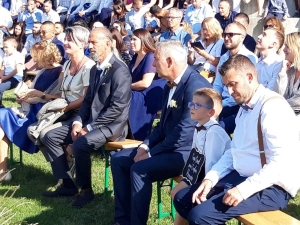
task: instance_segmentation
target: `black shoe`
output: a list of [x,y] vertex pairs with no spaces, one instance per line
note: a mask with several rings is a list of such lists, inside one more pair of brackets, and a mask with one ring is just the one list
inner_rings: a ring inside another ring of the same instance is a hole
[[45,197],[68,197],[76,195],[78,193],[78,189],[76,188],[70,188],[72,189],[66,188],[62,183],[61,185],[57,187],[55,191],[47,191],[42,194]]
[[72,203],[72,207],[82,207],[87,204],[94,199],[94,193],[92,189],[90,188],[88,189],[82,190],[74,197],[76,198],[74,202]]

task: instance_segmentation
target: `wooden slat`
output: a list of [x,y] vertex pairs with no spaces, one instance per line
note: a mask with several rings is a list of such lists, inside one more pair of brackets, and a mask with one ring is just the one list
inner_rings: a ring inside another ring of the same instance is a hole
[[36,70],[34,71],[28,71],[25,73],[29,76],[36,76],[40,71],[41,70]]
[[130,139],[125,139],[125,141],[111,142],[106,143],[105,146],[105,150],[110,151],[119,149],[134,148],[139,146],[142,142],[143,141],[139,141]]
[[281,211],[277,210],[278,211],[273,211],[254,213],[248,214],[237,217],[237,220],[241,222],[246,225],[300,225],[300,221],[296,219]]

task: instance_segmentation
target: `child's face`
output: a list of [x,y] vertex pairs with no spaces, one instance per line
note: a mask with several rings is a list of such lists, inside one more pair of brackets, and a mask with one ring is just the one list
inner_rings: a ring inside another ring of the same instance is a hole
[[5,53],[5,54],[10,55],[16,50],[16,48],[12,43],[8,42],[4,42],[3,45],[3,49]]
[[206,121],[207,121],[210,119],[211,115],[211,109],[208,109],[202,106],[207,106],[206,99],[202,96],[193,96],[193,103],[195,103],[199,105],[201,105],[201,107],[197,109],[195,109],[195,106],[191,107],[190,110],[191,119],[199,122]]
[[16,25],[14,29],[14,34],[16,35],[20,35],[22,31],[22,30],[21,26],[17,25]]

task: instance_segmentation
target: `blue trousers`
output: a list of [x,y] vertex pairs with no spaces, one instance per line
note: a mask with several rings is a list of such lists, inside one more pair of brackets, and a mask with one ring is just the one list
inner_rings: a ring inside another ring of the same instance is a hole
[[199,186],[200,186],[201,182],[198,183],[181,190],[175,196],[174,201],[174,205],[177,211],[183,218],[187,219],[190,225],[203,224],[223,224],[230,219],[240,215],[262,211],[268,211],[282,209],[286,207],[290,198],[291,198],[290,194],[280,187],[276,185],[272,186],[254,194],[247,199],[240,202],[237,206],[233,207],[222,204],[223,197],[228,190],[243,182],[246,178],[239,175],[236,171],[232,171],[232,172],[219,181],[211,191],[208,196],[208,200],[198,205],[192,202],[192,196]]
[[117,222],[121,225],[146,225],[147,223],[152,192],[152,183],[156,181],[162,181],[172,177],[177,176],[181,173],[187,157],[183,154],[176,152],[164,153],[156,156],[152,156],[151,158],[134,163],[133,159],[137,152],[137,149],[126,149],[112,155],[111,164],[114,185],[115,203],[115,222]]

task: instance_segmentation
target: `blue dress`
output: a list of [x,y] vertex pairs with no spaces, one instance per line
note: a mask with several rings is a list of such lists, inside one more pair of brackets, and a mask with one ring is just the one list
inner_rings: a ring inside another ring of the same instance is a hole
[[[4,108],[0,109],[0,124],[6,135],[8,139],[16,145],[21,149],[29,153],[36,153],[38,150],[31,140],[27,137],[27,128],[33,123],[37,122],[36,115],[43,105],[43,103],[38,103],[36,104],[31,104],[30,109],[28,115],[24,119],[20,118],[9,108]],[[34,86],[34,89],[44,92],[53,82],[57,80],[62,70],[62,67],[55,67],[57,68],[47,69],[38,77]]]
[[[155,116],[158,111],[162,109],[163,102],[163,89],[167,81],[159,78],[156,74],[150,86],[142,91],[132,91],[132,96],[129,117],[131,130],[135,139],[143,141],[149,134],[151,130],[153,121]],[[154,52],[148,52],[133,72],[132,70],[134,65],[137,57],[137,54],[134,55],[129,67],[132,77],[132,83],[142,80],[144,74],[149,73],[155,73],[156,71],[155,67],[152,66],[154,59]]]

